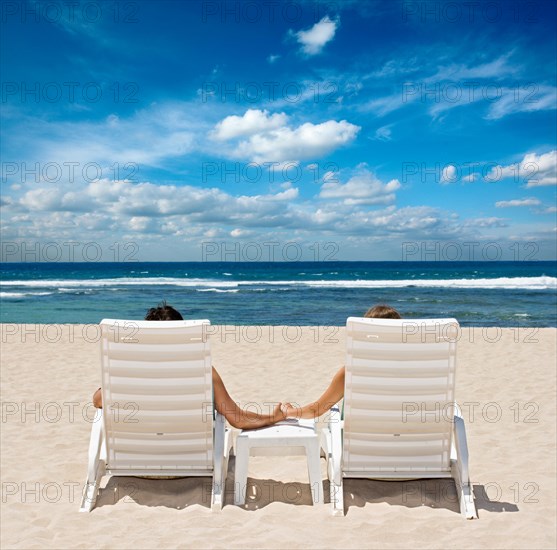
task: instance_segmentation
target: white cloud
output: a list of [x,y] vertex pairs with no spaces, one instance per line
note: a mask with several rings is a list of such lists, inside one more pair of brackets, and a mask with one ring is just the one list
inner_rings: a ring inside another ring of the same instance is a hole
[[246,236],[251,232],[237,228],[231,231],[230,232],[230,236],[235,237],[233,238],[239,237]]
[[557,185],[557,150],[553,150],[545,154],[527,153],[520,162],[504,166],[498,165],[491,169],[484,179],[489,182],[497,181],[509,178],[513,178],[517,181],[525,182],[527,188],[553,185]]
[[283,191],[278,193],[274,195],[262,195],[264,196],[258,195],[254,197],[257,199],[263,201],[288,201],[293,200],[297,198],[299,194],[299,189],[290,187]]
[[267,61],[271,64],[272,64],[276,61],[282,56],[278,55],[270,55],[267,57]]
[[510,52],[492,61],[474,66],[468,66],[460,64],[453,64],[440,67],[436,73],[430,77],[424,79],[424,82],[437,82],[450,80],[456,82],[463,82],[472,79],[477,79],[494,78],[501,79],[517,73],[520,69],[515,65],[508,63],[513,52]]
[[[498,86],[490,84],[484,86],[477,83],[451,83],[445,88],[443,83],[437,83],[438,88],[437,95],[432,93],[430,97],[435,97],[434,101],[430,100],[429,114],[434,118],[454,108],[473,104],[479,102],[486,102],[489,106],[484,118],[488,120],[496,120],[515,113],[524,112],[530,112],[555,109],[557,104],[557,88],[545,85],[537,86],[535,90],[526,90],[503,86]],[[416,85],[415,96],[419,98],[424,102],[428,97],[423,89]],[[432,88],[435,84],[429,84]],[[411,95],[406,99],[412,99]]]
[[129,220],[129,224],[130,228],[134,231],[144,232],[148,230],[151,225],[152,227],[152,222],[151,218],[143,216],[134,216]]
[[327,171],[323,176],[322,180],[325,182],[331,181],[332,182],[338,182],[338,172],[336,171]]
[[541,85],[531,85],[515,88],[507,88],[505,87],[500,90],[500,98],[490,102],[490,106],[485,119],[496,120],[508,115],[521,112],[532,112],[544,110],[555,110],[557,107],[557,88],[553,86]]
[[479,173],[475,172],[476,173],[471,173],[468,175],[463,177],[462,180],[464,182],[473,182],[477,180],[479,176]]
[[296,127],[287,126],[288,117],[283,113],[270,115],[268,111],[248,110],[242,117],[234,116],[227,117],[216,125],[212,135],[217,140],[226,141],[239,137],[247,138],[238,142],[228,151],[221,152],[235,158],[248,159],[256,163],[294,161],[311,158],[318,158],[352,141],[361,128],[344,120],[339,121],[331,120],[318,124],[308,122]]
[[323,48],[328,42],[332,40],[339,25],[339,19],[332,20],[327,16],[325,16],[317,23],[307,30],[302,30],[295,33],[294,34],[302,47],[302,51],[307,55],[315,55],[321,52]]
[[222,141],[238,137],[252,135],[257,133],[279,128],[285,125],[288,117],[285,113],[275,113],[270,115],[267,110],[248,109],[243,116],[232,115],[227,117],[218,123],[216,125],[211,135],[214,139]]
[[[513,85],[517,75],[526,73],[527,68],[511,61],[512,51],[493,60],[474,65],[450,64],[433,67],[429,59],[403,64],[394,60],[389,61],[379,70],[360,76],[361,80],[371,80],[370,85],[378,89],[376,82],[381,83],[385,77],[392,79],[396,74],[398,82],[403,82],[400,91],[383,96],[385,88],[381,87],[371,100],[362,103],[357,107],[363,111],[371,111],[381,116],[400,109],[409,104],[419,102],[423,104],[433,118],[437,118],[448,111],[456,108],[480,103],[486,106],[485,119],[496,120],[515,113],[557,109],[557,87],[549,84]],[[412,74],[416,71],[416,67],[431,75],[418,77]]]
[[[401,242],[429,239],[444,241],[479,239],[496,240],[509,239],[509,231],[521,230],[514,225],[503,233],[499,229],[507,227],[506,220],[499,218],[460,219],[456,213],[427,206],[409,206],[397,209],[393,204],[366,208],[367,200],[374,192],[360,192],[354,183],[344,188],[345,195],[337,198],[305,200],[296,194],[274,194],[250,196],[236,196],[214,189],[144,183],[134,185],[129,182],[107,181],[98,181],[95,190],[91,184],[80,189],[88,201],[89,212],[51,210],[37,200],[31,210],[15,197],[9,197],[11,206],[3,211],[0,222],[5,238],[52,242],[76,241],[85,242],[94,240],[110,251],[115,239],[140,244],[140,259],[198,259],[202,241],[209,239],[255,239],[259,242],[287,242],[293,239],[306,239],[309,246],[318,238],[338,242],[344,255],[347,250],[352,249],[350,259],[374,258],[375,252],[367,256],[367,251],[376,250],[378,255],[375,259],[396,259],[396,255],[385,258],[387,251],[401,250]],[[64,189],[53,187],[60,197],[46,206],[55,207],[64,203],[62,197],[76,186],[66,185]],[[354,189],[363,201],[357,204],[348,204],[344,201]],[[527,237],[540,233],[544,226],[533,229],[529,224]],[[382,184],[377,196],[389,194],[388,184]],[[550,243],[554,235],[546,226],[544,240]]]
[[345,205],[356,205],[387,204],[393,202],[396,198],[395,193],[401,186],[400,182],[394,179],[385,184],[380,181],[374,174],[367,170],[363,170],[351,178],[344,184],[334,181],[325,181],[321,187],[319,197],[325,199],[341,199]]
[[498,208],[514,207],[531,206],[536,206],[541,204],[540,200],[535,198],[527,198],[523,199],[518,199],[507,201],[499,201],[494,204]]
[[[435,209],[427,207],[415,207],[398,210],[391,205],[379,210],[368,211],[367,205],[388,205],[393,202],[400,184],[396,179],[384,184],[363,168],[358,168],[356,173],[345,185],[328,181],[321,186],[322,195],[308,200],[300,196],[297,188],[290,186],[275,193],[236,196],[215,188],[155,184],[147,182],[136,184],[125,181],[101,180],[80,186],[56,184],[28,190],[19,197],[9,196],[10,206],[2,215],[2,224],[10,236],[63,239],[114,239],[116,234],[121,239],[133,240],[140,237],[152,243],[164,237],[165,243],[176,244],[178,239],[227,238],[254,235],[261,239],[265,231],[283,232],[283,238],[291,238],[293,232],[311,232],[312,236],[348,235],[389,236],[406,232],[413,238],[419,233],[449,235],[454,222]],[[71,193],[77,192],[82,199],[78,205]]]
[[458,180],[456,167],[453,165],[448,165],[443,168],[441,176],[441,184],[447,184],[456,182]]
[[[291,182],[271,186],[273,192],[259,188],[253,194],[239,196],[229,189],[122,181],[66,182],[13,185],[2,200],[10,206],[2,211],[2,226],[8,228],[8,235],[17,234],[24,237],[73,240],[95,240],[97,235],[121,239],[165,243],[160,249],[164,254],[173,245],[178,251],[188,239],[219,238],[224,239],[271,236],[268,240],[290,239],[292,235],[307,235],[309,239],[338,237],[343,246],[347,239],[393,243],[393,239],[442,238],[485,233],[492,227],[493,240],[500,237],[495,230],[506,227],[508,220],[493,217],[460,221],[457,216],[428,206],[412,206],[398,209],[393,205],[401,186],[398,180],[382,181],[360,165],[344,178],[344,170],[319,174],[324,179],[316,197],[301,196]],[[171,159],[203,147],[225,157],[230,154],[247,158],[279,160],[281,169],[293,158],[317,160],[315,156],[352,142],[360,128],[345,121],[328,120],[322,123],[293,123],[285,113],[251,110],[237,117],[228,117],[227,107],[208,116],[219,147],[213,142],[205,145],[198,136],[206,137],[211,129],[208,122],[201,124],[200,117],[190,116],[183,105],[174,109],[153,105],[129,117],[108,116],[100,122],[56,125],[52,147],[60,153],[56,158],[66,161],[75,158],[80,146],[85,146],[80,159],[97,160],[96,154],[133,161],[151,161],[167,168]],[[543,154],[531,154],[515,165],[529,187],[555,183],[555,151]],[[191,127],[192,145],[183,148],[173,139]],[[528,204],[534,213],[555,214],[545,201]],[[538,201],[532,198],[497,203],[498,209],[526,201]],[[142,158],[121,158],[122,151],[141,151]],[[461,179],[467,182],[478,178],[475,172]],[[318,164],[299,165],[315,172]],[[502,166],[508,178],[513,175],[508,166]],[[535,174],[527,163],[538,162]],[[45,122],[44,139],[52,127]],[[165,131],[173,136],[166,142]]]
[[420,94],[406,94],[403,92],[399,92],[390,95],[371,100],[358,106],[359,110],[366,112],[370,111],[381,117],[399,109],[408,104],[420,99]]
[[[203,121],[203,115],[209,115],[210,104],[195,107],[190,103],[172,103],[158,104],[154,103],[143,109],[139,110],[126,117],[110,115],[100,120],[71,120],[61,121],[39,118],[27,118],[19,132],[13,132],[8,154],[13,158],[19,158],[24,150],[25,157],[21,160],[39,161],[59,164],[65,174],[71,169],[67,167],[68,162],[76,163],[74,168],[77,181],[81,181],[82,170],[87,164],[100,165],[103,169],[103,176],[111,175],[114,179],[121,179],[134,170],[124,165],[168,167],[167,161],[192,153],[199,148],[198,137],[209,125]],[[32,144],[28,139],[30,132],[34,137]],[[94,177],[92,168],[89,178]]]
[[509,225],[505,219],[496,217],[488,217],[486,218],[481,218],[471,219],[466,221],[466,225],[472,227],[493,228],[506,227]]
[[236,197],[215,188],[201,188],[189,186],[157,185],[147,182],[136,184],[123,181],[98,180],[80,188],[79,193],[75,192],[72,184],[63,186],[59,184],[27,191],[15,203],[13,208],[22,212],[45,213],[59,212],[80,216],[82,212],[103,216],[122,226],[135,231],[149,230],[156,232],[153,220],[160,220],[156,225],[160,227],[166,219],[175,216],[182,217],[184,223],[211,223],[217,221],[222,224],[233,223],[240,220],[246,225],[272,224],[277,215],[285,215],[291,202],[298,198],[298,189],[291,187],[278,193]]
[[388,125],[380,127],[376,130],[375,134],[374,139],[381,141],[391,141],[392,139],[392,135],[391,126],[393,125]]
[[412,72],[415,72],[423,64],[415,57],[408,60],[405,56],[404,60],[396,60],[392,59],[388,61],[379,69],[373,71],[363,76],[363,80],[374,79],[382,79],[387,77],[391,77],[399,75],[407,75]]
[[396,210],[393,206],[382,213],[371,217],[368,222],[373,226],[386,228],[389,232],[401,232],[425,230],[430,230],[441,224],[442,220],[441,215],[439,211],[433,208],[425,206],[419,206],[415,207],[406,207]]

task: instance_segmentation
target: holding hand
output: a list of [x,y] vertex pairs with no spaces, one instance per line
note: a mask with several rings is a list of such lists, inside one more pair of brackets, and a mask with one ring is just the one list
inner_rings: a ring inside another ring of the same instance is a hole
[[301,418],[301,415],[302,411],[301,407],[295,406],[294,406],[290,403],[284,403],[281,408],[285,418],[292,418],[297,419]]

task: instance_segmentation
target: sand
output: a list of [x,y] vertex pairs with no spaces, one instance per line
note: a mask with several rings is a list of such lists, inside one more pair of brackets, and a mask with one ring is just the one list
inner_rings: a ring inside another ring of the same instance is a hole
[[[459,343],[456,397],[467,424],[471,474],[480,519],[468,521],[460,516],[452,480],[389,482],[350,479],[345,482],[345,518],[332,518],[330,506],[312,507],[304,457],[253,457],[250,462],[247,506],[233,506],[234,459],[230,460],[225,505],[221,513],[212,513],[209,507],[209,478],[163,480],[105,477],[96,507],[90,515],[77,512],[86,473],[92,393],[100,384],[99,348],[95,326],[70,325],[3,325],[1,360],[1,548],[454,548],[556,548],[556,329],[479,329],[464,331]],[[257,327],[220,328],[212,338],[213,360],[233,397],[243,403],[285,400],[304,402],[318,397],[344,358],[344,329]]]

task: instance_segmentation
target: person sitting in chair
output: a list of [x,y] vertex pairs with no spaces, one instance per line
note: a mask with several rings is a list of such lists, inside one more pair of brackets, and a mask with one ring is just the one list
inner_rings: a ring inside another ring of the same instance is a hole
[[[285,413],[288,418],[317,418],[325,413],[329,410],[344,397],[345,379],[345,368],[343,365],[333,377],[332,381],[326,390],[317,400],[301,407],[295,407],[288,403],[283,407]],[[364,316],[367,318],[378,318],[401,319],[400,314],[392,307],[385,305],[376,305],[368,310]]]
[[[214,405],[217,411],[224,416],[231,426],[241,429],[251,429],[263,427],[285,419],[285,407],[279,402],[270,414],[262,414],[242,409],[231,397],[226,388],[222,379],[215,368],[212,366],[212,380],[214,400]],[[170,305],[164,303],[158,307],[149,309],[145,317],[146,321],[166,321],[183,320],[182,315]],[[93,394],[93,403],[96,408],[102,408],[102,396],[101,387]]]

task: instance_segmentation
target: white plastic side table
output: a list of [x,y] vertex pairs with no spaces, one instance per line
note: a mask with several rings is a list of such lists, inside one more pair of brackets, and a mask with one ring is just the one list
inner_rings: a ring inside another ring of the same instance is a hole
[[270,455],[292,456],[305,454],[307,458],[308,472],[313,504],[320,505],[324,502],[320,463],[320,442],[314,420],[286,420],[265,428],[250,430],[242,430],[237,436],[235,448],[236,461],[235,466],[235,482],[234,501],[235,505],[243,505],[245,501],[248,469],[249,456]]

